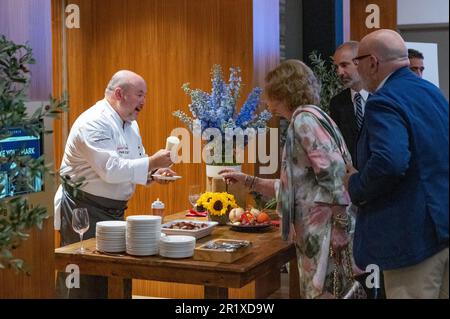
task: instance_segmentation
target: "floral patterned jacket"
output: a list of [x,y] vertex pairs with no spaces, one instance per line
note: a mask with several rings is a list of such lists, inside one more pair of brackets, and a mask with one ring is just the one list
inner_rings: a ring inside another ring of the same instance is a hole
[[334,268],[334,262],[330,261],[329,252],[332,224],[332,213],[346,214],[346,206],[351,203],[347,192],[344,187],[343,180],[346,170],[346,163],[351,163],[351,158],[341,134],[335,123],[321,110],[315,106],[309,105],[297,108],[291,120],[284,149],[280,183],[277,193],[278,201],[278,209],[282,215],[283,221],[283,237],[286,241],[288,236],[295,241],[300,275],[301,298],[316,298],[326,291],[333,293],[331,275]]

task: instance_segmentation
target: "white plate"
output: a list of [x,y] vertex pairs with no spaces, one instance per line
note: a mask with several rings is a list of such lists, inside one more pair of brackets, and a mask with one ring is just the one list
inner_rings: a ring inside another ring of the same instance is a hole
[[107,229],[114,228],[124,228],[126,225],[126,221],[104,221],[100,222],[96,222],[97,228],[109,228]]
[[150,251],[157,250],[159,249],[158,245],[131,245],[127,244],[126,247],[128,250],[135,251]]
[[149,251],[147,251],[141,250],[143,251],[137,250],[133,250],[127,249],[126,251],[129,255],[140,256],[147,256],[156,255],[158,254],[158,250],[157,249]]
[[125,249],[126,245],[125,243],[121,244],[122,243],[106,244],[101,242],[97,242],[97,246],[104,247],[124,247]]
[[172,236],[168,236],[161,238],[161,242],[165,244],[175,244],[175,245],[179,244],[183,244],[194,243],[195,245],[196,239],[196,238],[192,236],[174,235]]
[[155,232],[160,230],[160,225],[156,225],[158,226],[139,226],[133,227],[131,226],[127,227],[127,231],[130,232]]
[[156,179],[172,181],[177,180],[182,178],[182,176],[168,176],[156,174],[153,174],[152,177],[156,178]]
[[171,251],[159,248],[159,253],[165,256],[166,255],[171,254],[175,255],[180,254],[185,254],[189,253],[192,254],[194,251],[194,249],[188,249],[175,251]]
[[125,241],[126,237],[124,236],[119,237],[105,236],[101,236],[97,235],[96,238],[97,240],[106,241]]
[[159,252],[159,256],[160,255],[167,258],[188,258],[193,256],[194,252],[193,250],[191,251],[190,251],[179,253],[170,253],[162,251]]
[[127,217],[127,222],[134,222],[136,221],[141,223],[148,222],[158,222],[156,221],[161,220],[161,216],[149,215],[132,215]]
[[121,248],[116,248],[118,249],[113,248],[113,249],[106,248],[102,248],[97,246],[97,250],[98,250],[102,252],[117,253],[124,252],[126,251],[125,247]]
[[125,231],[121,232],[105,232],[97,230],[95,234],[96,234],[96,237],[123,237],[127,234],[126,233]]
[[125,245],[126,241],[124,240],[107,240],[97,239],[97,243],[109,245]]

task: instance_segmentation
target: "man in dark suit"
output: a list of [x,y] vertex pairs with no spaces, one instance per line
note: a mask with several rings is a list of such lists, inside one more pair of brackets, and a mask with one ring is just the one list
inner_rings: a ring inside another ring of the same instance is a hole
[[[333,56],[333,60],[337,74],[345,88],[344,90],[332,98],[330,102],[330,114],[332,118],[338,126],[343,136],[347,146],[351,154],[353,163],[356,167],[356,147],[360,129],[362,125],[365,106],[369,93],[362,88],[360,77],[357,71],[357,67],[353,61],[357,54],[359,42],[354,41],[350,41],[344,43],[337,48]],[[365,288],[367,295],[369,299],[385,299],[383,283],[383,275],[381,271],[376,287],[371,288],[367,287],[366,282],[367,274],[360,275],[357,278]]]
[[331,99],[330,104],[330,115],[340,129],[352,157],[353,163],[356,163],[356,146],[359,130],[362,124],[364,113],[364,109],[368,96],[368,92],[362,89],[360,78],[356,66],[353,62],[353,59],[357,54],[359,42],[353,41],[344,43],[336,49],[333,59],[336,71],[342,83],[346,89]]
[[363,126],[358,143],[357,154],[359,172],[349,166],[345,181],[353,203],[358,205],[354,242],[354,255],[357,265],[362,269],[371,264],[378,265],[383,271],[387,298],[448,298],[449,246],[449,152],[449,122],[448,102],[436,86],[418,77],[410,71],[406,45],[400,35],[393,30],[378,30],[364,37],[359,46],[358,55],[355,59],[363,85],[372,95],[367,103]]

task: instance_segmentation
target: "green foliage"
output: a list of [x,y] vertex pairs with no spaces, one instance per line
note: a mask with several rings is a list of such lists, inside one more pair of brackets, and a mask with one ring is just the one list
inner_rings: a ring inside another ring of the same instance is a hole
[[277,201],[275,197],[271,199],[267,202],[266,203],[264,207],[264,209],[276,209],[277,205]]
[[[65,98],[60,101],[51,97],[48,105],[40,107],[33,115],[28,116],[25,103],[27,99],[27,90],[29,86],[30,76],[29,65],[35,63],[32,54],[32,49],[27,45],[18,45],[8,39],[4,36],[0,36],[0,138],[5,138],[9,136],[8,127],[20,127],[35,136],[51,133],[41,125],[35,125],[43,122],[44,117],[53,118],[59,116],[62,112],[67,110]],[[28,273],[29,271],[24,261],[14,257],[13,251],[20,246],[22,242],[28,238],[30,229],[36,226],[41,229],[43,222],[49,216],[45,207],[30,205],[27,196],[17,196],[12,198],[0,199],[0,269],[9,268]],[[33,187],[29,184],[30,179],[36,176],[42,177],[51,172],[50,165],[45,165],[43,156],[37,159],[33,159],[28,156],[24,156],[18,152],[9,156],[0,158],[0,165],[6,165],[12,169],[11,176],[15,176],[14,184],[20,184],[22,188]]]
[[310,53],[309,58],[311,62],[311,67],[317,78],[321,84],[320,100],[321,100],[320,106],[325,112],[329,113],[329,107],[331,98],[340,92],[343,88],[340,80],[336,72],[332,62],[331,58],[326,60],[322,59],[321,55],[314,51]]
[[276,209],[277,203],[277,201],[275,197],[273,198],[269,198],[264,196],[260,193],[255,191],[250,192],[255,202],[255,207],[259,210],[269,210]]

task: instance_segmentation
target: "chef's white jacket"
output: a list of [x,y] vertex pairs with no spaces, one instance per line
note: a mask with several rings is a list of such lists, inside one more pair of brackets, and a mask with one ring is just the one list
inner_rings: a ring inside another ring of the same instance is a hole
[[[84,176],[84,184],[80,189],[90,194],[116,200],[128,200],[134,192],[136,184],[146,185],[149,167],[149,158],[146,154],[141,139],[137,122],[124,122],[107,101],[103,99],[80,115],[72,126],[66,145],[60,171],[60,175],[68,175],[73,182]],[[60,229],[60,208],[62,193],[62,187],[60,186],[55,196],[55,229]]]

